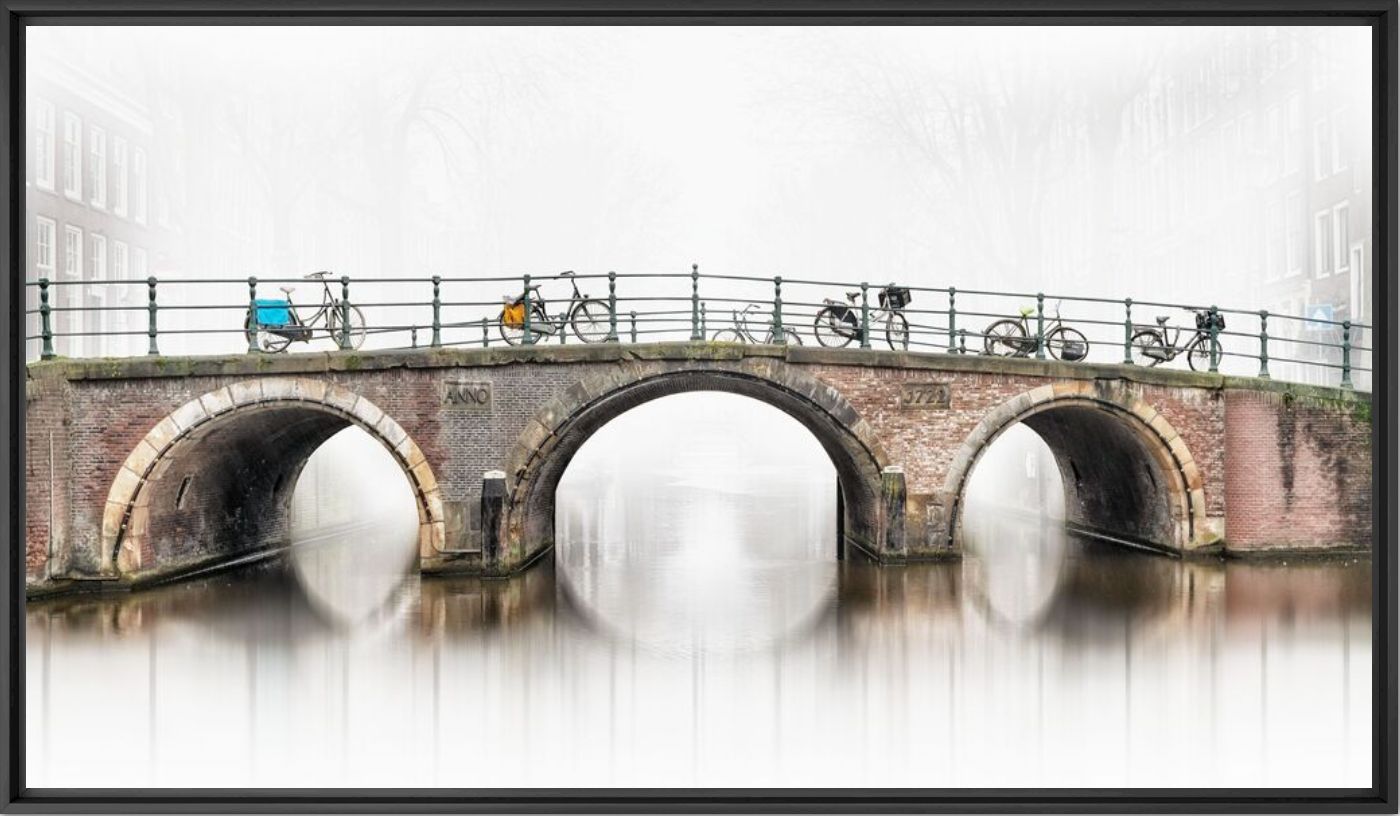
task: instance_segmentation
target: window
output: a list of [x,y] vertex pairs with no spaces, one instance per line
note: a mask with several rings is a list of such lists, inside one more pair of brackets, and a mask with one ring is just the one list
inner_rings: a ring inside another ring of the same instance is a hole
[[69,280],[78,280],[81,275],[83,252],[83,237],[81,229],[70,226],[65,226],[65,238],[63,272],[63,278]]
[[56,225],[54,221],[43,217],[36,217],[34,264],[40,277],[52,277],[54,265],[54,245]]
[[133,150],[132,180],[133,216],[136,221],[143,224],[146,222],[147,208],[147,180],[146,155],[143,149],[137,148]]
[[33,113],[35,136],[35,185],[50,192],[54,189],[55,129],[55,113],[53,104],[39,98],[35,102]]
[[1287,121],[1286,142],[1284,146],[1284,174],[1292,173],[1299,170],[1304,149],[1303,134],[1303,120],[1301,98],[1297,92],[1289,96],[1287,107]]
[[1349,235],[1349,206],[1346,201],[1335,206],[1332,211],[1332,233],[1333,269],[1339,273],[1348,271],[1350,242]]
[[1332,270],[1332,210],[1323,210],[1315,215],[1314,247],[1315,251],[1315,276],[1319,278],[1327,276]]
[[1274,281],[1279,280],[1283,273],[1284,240],[1283,233],[1283,215],[1280,203],[1275,200],[1269,202],[1266,206],[1265,261],[1266,267],[1265,271],[1267,280]]
[[102,281],[106,279],[107,260],[106,249],[106,237],[96,234],[89,234],[89,255],[86,279],[92,281]]
[[63,176],[64,191],[67,196],[76,200],[81,200],[82,188],[81,120],[73,114],[66,114],[64,121],[64,158]]
[[125,139],[118,137],[114,137],[113,142],[111,190],[114,213],[120,216],[126,216],[128,207],[128,177],[127,144]]
[[101,128],[94,126],[90,129],[89,142],[89,188],[91,204],[95,207],[105,208],[107,201],[107,177],[106,132]]
[[1290,276],[1298,274],[1302,271],[1303,231],[1303,208],[1301,194],[1296,191],[1288,195],[1285,201],[1286,259],[1286,274]]
[[1351,279],[1351,292],[1350,311],[1351,319],[1355,321],[1365,321],[1368,311],[1366,304],[1367,283],[1364,272],[1364,248],[1362,243],[1358,243],[1350,249],[1351,257],[1349,264]]
[[126,280],[128,275],[128,246],[124,242],[118,241],[114,241],[112,245],[111,264],[112,280]]
[[1270,105],[1266,111],[1267,143],[1267,149],[1274,158],[1270,171],[1270,181],[1283,174],[1284,165],[1281,108],[1277,105]]
[[1344,138],[1345,128],[1343,119],[1344,111],[1338,110],[1332,114],[1331,125],[1332,169],[1334,173],[1338,173],[1346,169],[1347,163],[1347,146]]
[[136,280],[144,280],[147,276],[147,254],[145,249],[137,247],[132,249],[131,262],[132,274],[132,278]]
[[1314,157],[1315,179],[1322,180],[1331,174],[1332,159],[1333,155],[1331,144],[1331,125],[1329,119],[1323,118],[1314,124]]

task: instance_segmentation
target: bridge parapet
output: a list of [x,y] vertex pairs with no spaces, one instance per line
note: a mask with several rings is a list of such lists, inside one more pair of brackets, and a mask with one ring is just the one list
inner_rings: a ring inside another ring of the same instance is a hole
[[[959,554],[959,501],[963,484],[984,447],[1008,425],[1023,421],[1048,440],[1072,489],[1066,497],[1082,528],[1105,535],[1143,538],[1175,552],[1365,550],[1370,542],[1370,396],[1350,390],[1137,366],[911,352],[714,343],[543,346],[47,361],[30,365],[27,414],[27,567],[35,587],[85,579],[136,582],[206,565],[245,547],[277,547],[278,527],[240,532],[258,540],[213,546],[189,512],[220,518],[283,506],[316,439],[348,423],[400,429],[423,459],[401,463],[420,496],[436,491],[422,511],[424,520],[441,522],[420,552],[424,570],[512,571],[549,552],[553,534],[553,488],[575,449],[598,427],[634,405],[680,390],[727,390],[770,402],[805,424],[831,455],[842,484],[845,541],[885,562]],[[244,483],[218,438],[252,440],[295,419],[302,444],[259,448],[261,481]],[[162,427],[190,430],[192,403],[218,415],[220,434],[190,435],[179,461],[164,455]],[[482,541],[482,481],[487,471],[500,471],[506,493],[496,542]],[[315,392],[345,395],[379,412],[372,421],[314,399]],[[119,486],[142,511],[115,522],[108,501]],[[118,558],[122,543],[145,536],[141,558]],[[270,389],[279,399],[238,402],[230,395]],[[420,466],[433,475],[429,484],[412,471]],[[403,446],[395,431],[385,447]]]

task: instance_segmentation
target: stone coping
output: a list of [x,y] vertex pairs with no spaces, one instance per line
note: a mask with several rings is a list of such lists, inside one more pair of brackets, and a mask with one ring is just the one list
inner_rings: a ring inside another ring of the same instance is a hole
[[746,358],[778,358],[794,364],[853,366],[944,372],[968,372],[1081,380],[1111,379],[1156,385],[1209,389],[1253,390],[1350,402],[1372,402],[1370,392],[1247,377],[1107,363],[1068,363],[1060,361],[911,351],[746,344],[701,341],[639,344],[537,345],[526,347],[449,347],[363,351],[199,356],[148,356],[123,358],[55,359],[28,364],[27,373],[30,380],[114,380],[201,376],[233,376],[371,371],[401,368],[418,369],[507,366],[524,363],[559,364],[632,360],[675,361],[734,361]]

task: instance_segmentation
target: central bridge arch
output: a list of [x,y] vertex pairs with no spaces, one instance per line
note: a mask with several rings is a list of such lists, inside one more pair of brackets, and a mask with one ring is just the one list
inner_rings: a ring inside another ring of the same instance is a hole
[[834,388],[781,363],[730,367],[695,364],[680,370],[652,371],[622,368],[618,373],[586,379],[553,400],[529,422],[506,462],[511,485],[502,545],[504,561],[527,562],[553,545],[556,487],[576,452],[594,432],[629,409],[663,396],[696,391],[719,391],[747,396],[781,409],[811,431],[831,459],[836,470],[842,507],[843,539],[871,553],[878,552],[881,532],[881,470],[889,463],[871,428]]

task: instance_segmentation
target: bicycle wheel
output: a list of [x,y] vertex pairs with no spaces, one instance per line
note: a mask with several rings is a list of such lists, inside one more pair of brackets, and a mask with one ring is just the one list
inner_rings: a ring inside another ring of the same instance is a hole
[[1054,359],[1064,361],[1074,362],[1081,361],[1087,358],[1089,347],[1089,343],[1083,334],[1075,329],[1067,327],[1060,327],[1047,334],[1045,339],[1047,350]]
[[1004,356],[1026,356],[1027,335],[1024,326],[1017,320],[1004,319],[994,322],[984,330],[984,352],[989,355]]
[[[365,319],[360,309],[352,304],[345,308],[345,313],[348,317],[346,333],[348,348],[358,350],[363,344],[367,333]],[[339,346],[342,340],[340,322],[342,314],[342,309],[338,304],[327,311],[327,329],[332,340]]]
[[[255,327],[254,345],[257,350],[268,353],[276,353],[285,351],[290,344],[291,338],[275,334],[260,326]],[[245,317],[244,327],[245,335],[248,331],[252,322],[251,310]]]
[[570,321],[574,332],[583,343],[604,342],[607,338],[611,328],[608,305],[600,300],[589,299],[579,302],[571,314]]
[[742,333],[735,329],[727,329],[718,331],[711,337],[714,342],[747,343],[746,339]]
[[892,350],[907,350],[909,346],[909,340],[910,336],[908,322],[902,314],[893,311],[886,319],[885,332],[887,343]]
[[793,329],[785,327],[784,332],[785,343],[788,345],[797,345],[799,346],[803,344],[800,335]]
[[849,308],[837,306],[826,306],[818,312],[814,324],[814,334],[820,346],[827,347],[844,347],[860,337],[859,324]]
[[1133,335],[1130,341],[1131,357],[1134,363],[1151,367],[1155,366],[1169,359],[1170,355],[1160,334],[1152,330],[1142,330]]
[[1213,360],[1218,365],[1221,358],[1221,347],[1218,341],[1206,336],[1198,336],[1187,348],[1187,358],[1190,369],[1194,371],[1209,371]]

